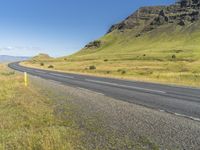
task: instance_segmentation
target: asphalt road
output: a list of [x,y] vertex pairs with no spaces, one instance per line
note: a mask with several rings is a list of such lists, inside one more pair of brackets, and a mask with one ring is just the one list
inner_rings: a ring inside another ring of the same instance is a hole
[[20,66],[19,63],[12,63],[7,66],[13,69],[22,72],[26,72],[32,75],[51,80],[57,81],[64,84],[97,92],[97,93],[102,94],[120,100],[141,105],[162,111],[165,111],[180,116],[189,118],[200,122],[200,88],[194,88],[177,86],[173,86],[160,84],[132,81],[116,79],[97,77],[86,75],[75,74],[67,73],[61,73],[53,71],[49,71],[38,69],[34,69],[26,67]]

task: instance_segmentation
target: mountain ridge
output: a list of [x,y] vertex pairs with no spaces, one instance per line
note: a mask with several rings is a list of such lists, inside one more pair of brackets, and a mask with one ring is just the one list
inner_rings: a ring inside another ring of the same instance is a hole
[[157,24],[157,26],[160,25],[167,23],[176,23],[179,25],[185,25],[186,22],[192,22],[196,21],[200,19],[200,1],[196,0],[183,0],[181,1],[175,3],[177,4],[168,5],[170,6],[152,6],[142,7],[140,8],[131,15],[121,22],[112,26],[111,27],[108,31],[108,33],[109,33],[117,29],[122,31],[125,29],[133,29],[136,27],[144,25],[140,22],[143,21],[146,26],[150,26],[151,27],[145,27],[150,29],[148,30],[152,30]]

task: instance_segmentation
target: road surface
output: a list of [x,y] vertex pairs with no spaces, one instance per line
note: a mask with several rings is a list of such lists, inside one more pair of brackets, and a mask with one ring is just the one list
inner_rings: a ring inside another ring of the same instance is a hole
[[116,99],[125,101],[127,102],[141,105],[162,111],[166,111],[166,112],[185,117],[198,121],[200,121],[200,88],[194,88],[177,86],[173,86],[160,84],[132,81],[116,79],[97,77],[93,76],[76,74],[68,73],[63,73],[38,69],[36,69],[20,66],[18,62],[14,63],[7,65],[13,69],[22,72],[26,72],[32,75],[51,80],[60,82],[60,83],[97,92],[97,93],[105,95]]

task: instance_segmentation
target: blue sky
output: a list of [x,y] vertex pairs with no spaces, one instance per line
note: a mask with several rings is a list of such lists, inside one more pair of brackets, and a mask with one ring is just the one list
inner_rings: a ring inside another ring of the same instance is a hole
[[132,13],[141,6],[154,5],[161,5],[173,3],[176,0],[104,0],[0,0],[0,55],[30,56],[40,53],[47,53],[55,57],[72,54],[83,47],[87,43],[104,35],[111,25],[116,23],[122,20]]

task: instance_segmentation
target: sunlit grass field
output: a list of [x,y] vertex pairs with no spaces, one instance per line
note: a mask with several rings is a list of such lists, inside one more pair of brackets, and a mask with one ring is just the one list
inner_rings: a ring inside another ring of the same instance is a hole
[[45,69],[52,69],[60,71],[92,74],[102,76],[146,81],[185,85],[190,86],[200,86],[200,30],[199,23],[195,23],[184,27],[173,25],[168,25],[162,26],[154,30],[139,37],[136,37],[138,30],[127,30],[123,32],[115,31],[102,37],[99,40],[103,43],[101,47],[97,48],[90,48],[84,49],[72,55],[71,56],[53,59],[44,59],[36,58],[28,62],[24,62],[23,64],[33,67],[37,67]]
[[23,76],[19,75],[12,71],[8,70],[5,65],[0,65],[0,128],[0,150],[30,150],[34,149],[43,150],[60,149],[58,150],[74,149],[75,146],[80,144],[79,139],[81,132],[76,129],[70,128],[69,124],[72,124],[72,122],[67,123],[55,117],[53,113],[53,108],[49,99],[40,93],[40,91],[36,88],[31,86],[25,87],[23,83]]
[[133,136],[122,136],[117,129],[110,127],[106,120],[107,116],[102,112],[96,111],[90,114],[88,108],[86,112],[84,107],[74,103],[75,100],[73,96],[65,91],[65,95],[59,91],[64,91],[63,87],[58,85],[54,87],[54,85],[48,81],[35,78],[34,79],[29,77],[29,83],[28,87],[25,87],[22,74],[19,74],[12,71],[5,66],[0,64],[0,121],[0,150],[82,150],[95,149],[99,150],[114,149],[136,149],[140,150],[149,148],[157,150],[158,146],[147,137],[142,135]]

